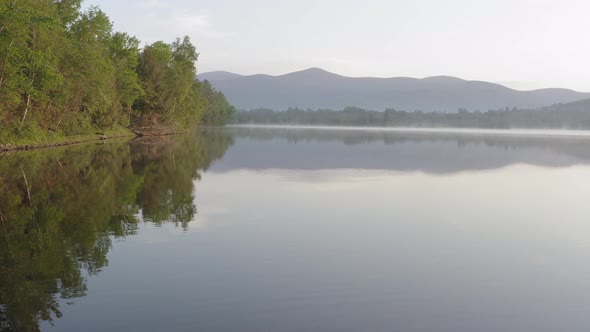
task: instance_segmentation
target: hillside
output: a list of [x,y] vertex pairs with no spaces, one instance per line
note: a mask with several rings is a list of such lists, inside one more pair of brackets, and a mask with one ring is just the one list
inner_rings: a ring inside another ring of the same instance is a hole
[[319,109],[323,108],[341,109],[347,106],[357,106],[367,109],[382,110],[389,108],[411,111],[417,110],[428,111],[442,111],[453,112],[460,108],[483,111],[508,107],[524,108],[529,109],[590,98],[590,93],[583,93],[565,89],[542,89],[530,91],[519,91],[497,84],[480,81],[469,81],[449,76],[437,76],[420,79],[403,77],[384,78],[364,77],[348,77],[339,75],[317,68],[313,68],[278,76],[260,75],[243,76],[226,72],[217,72],[205,73],[198,76],[200,80],[208,79],[214,87],[224,93],[228,100],[239,109],[265,108],[283,110],[292,107]]
[[575,113],[576,112],[590,112],[590,99],[583,99],[572,102],[566,103],[560,103],[545,107],[541,109],[548,111],[571,112]]

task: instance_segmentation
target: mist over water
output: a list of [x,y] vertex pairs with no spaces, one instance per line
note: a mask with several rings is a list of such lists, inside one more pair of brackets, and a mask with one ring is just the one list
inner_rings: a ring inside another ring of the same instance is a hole
[[[42,331],[103,331],[107,330],[180,331],[566,331],[587,331],[590,300],[582,291],[590,286],[590,249],[587,199],[590,195],[590,138],[580,135],[504,135],[500,132],[489,133],[308,129],[234,127],[217,129],[203,128],[191,135],[152,141],[114,142],[0,156],[0,179],[5,190],[0,197],[0,210],[5,221],[0,236],[0,322],[33,330],[37,323]],[[46,255],[34,254],[39,247],[46,248]],[[28,178],[30,201],[22,173]]]
[[408,133],[412,134],[421,133],[448,134],[470,134],[484,136],[494,135],[505,136],[539,136],[544,137],[548,136],[569,137],[579,137],[590,136],[590,130],[552,129],[529,129],[523,128],[501,129],[471,128],[433,127],[386,127],[364,126],[331,126],[315,125],[311,126],[295,125],[259,125],[251,124],[243,125],[235,124],[226,126],[229,128],[235,128],[280,129],[285,130],[294,129],[313,131],[313,130],[326,131],[347,131]]

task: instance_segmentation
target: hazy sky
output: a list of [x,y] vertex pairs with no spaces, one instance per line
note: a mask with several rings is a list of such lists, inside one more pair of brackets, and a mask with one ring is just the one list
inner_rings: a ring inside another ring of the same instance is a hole
[[590,18],[590,0],[362,0],[298,0],[294,1],[272,0],[86,0],[86,5],[97,4],[113,19],[115,29],[127,32],[148,43],[158,40],[172,41],[177,36],[190,35],[200,54],[198,72],[224,70],[245,74],[263,73],[280,74],[312,67],[320,67],[343,75],[388,77],[397,76],[424,77],[438,75],[449,75],[469,79],[498,82],[515,88],[562,87],[590,91]]

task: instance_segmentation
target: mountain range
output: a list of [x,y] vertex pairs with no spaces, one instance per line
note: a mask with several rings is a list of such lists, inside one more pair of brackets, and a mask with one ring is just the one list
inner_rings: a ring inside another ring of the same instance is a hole
[[254,75],[242,75],[221,71],[199,74],[197,79],[210,81],[214,87],[224,93],[230,103],[240,109],[266,108],[276,110],[284,110],[290,107],[297,107],[305,109],[342,109],[348,106],[355,106],[373,110],[383,110],[387,108],[410,111],[418,110],[455,112],[460,108],[484,111],[508,107],[531,109],[590,98],[590,94],[566,89],[554,88],[525,91],[515,90],[495,83],[480,81],[471,81],[449,76],[434,76],[421,79],[404,77],[381,78],[371,77],[347,77],[332,73],[319,68],[312,68],[278,76],[260,74]]

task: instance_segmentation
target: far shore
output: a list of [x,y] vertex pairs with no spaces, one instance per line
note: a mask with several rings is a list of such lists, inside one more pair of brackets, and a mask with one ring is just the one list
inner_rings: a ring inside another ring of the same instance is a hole
[[554,129],[549,129],[512,128],[506,129],[480,128],[439,127],[386,127],[364,126],[338,126],[316,125],[260,124],[232,124],[225,127],[242,128],[279,129],[286,129],[299,130],[303,129],[312,130],[332,130],[355,131],[389,132],[428,133],[482,135],[502,135],[533,136],[578,137],[590,138],[590,130]]
[[[590,139],[590,130],[550,129],[513,128],[507,129],[475,128],[433,127],[385,127],[363,126],[342,126],[308,125],[252,124],[233,124],[224,126],[230,128],[272,129],[295,130],[347,131],[359,131],[401,133],[421,133],[473,135],[498,136],[515,136],[538,137],[573,138],[577,138]],[[129,138],[131,139],[144,136],[165,136],[183,134],[179,132],[154,133],[148,134],[143,132],[139,133],[128,129],[123,131],[120,130],[115,133],[99,133],[84,135],[79,135],[38,143],[22,144],[0,143],[0,152],[30,150],[57,147],[89,142],[96,141],[102,141],[119,138]],[[201,128],[208,126],[196,126]]]

